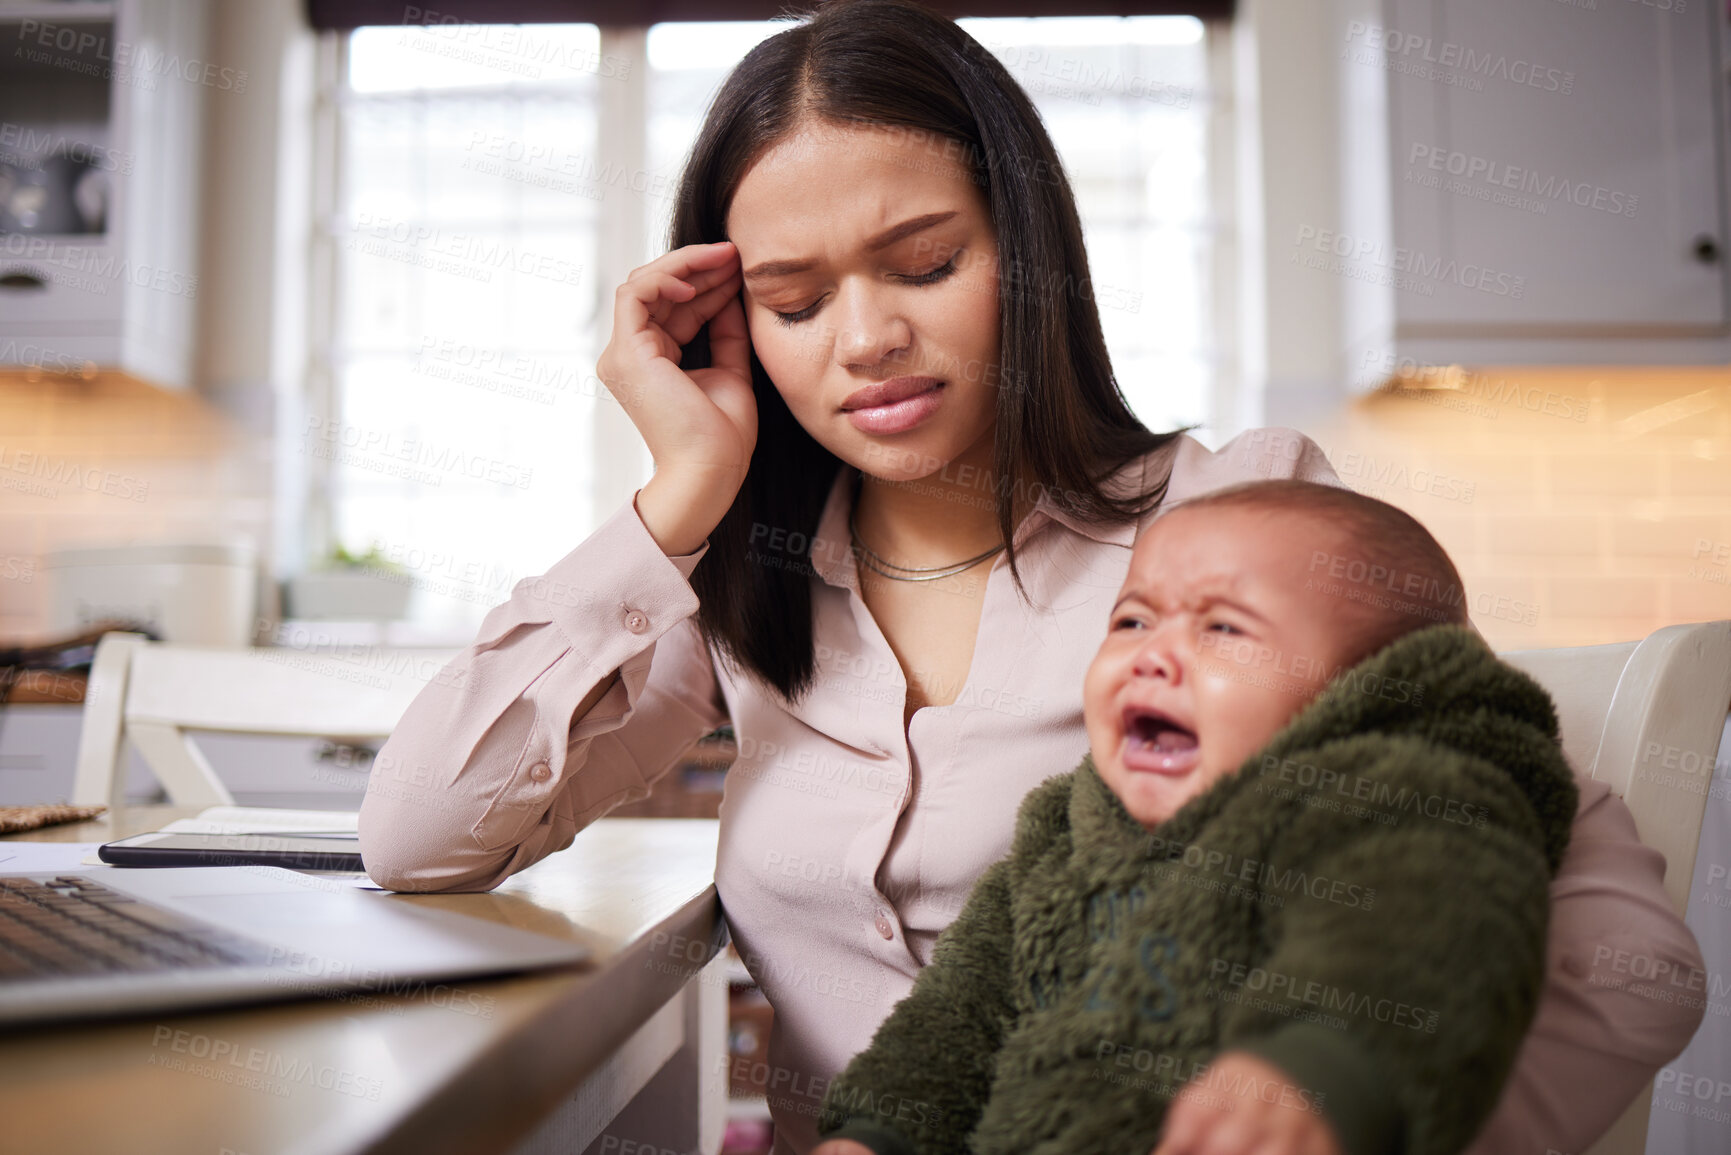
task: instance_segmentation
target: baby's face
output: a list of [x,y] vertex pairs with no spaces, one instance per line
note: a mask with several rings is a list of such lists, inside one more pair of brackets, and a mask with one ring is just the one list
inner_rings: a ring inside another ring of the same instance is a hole
[[1336,547],[1343,535],[1318,518],[1253,508],[1178,509],[1157,520],[1138,542],[1104,641],[1089,669],[1084,686],[1084,716],[1093,759],[1102,778],[1138,821],[1149,828],[1170,817],[1183,803],[1238,768],[1300,710],[1349,658],[1351,619],[1336,596],[1306,588],[1313,551]]

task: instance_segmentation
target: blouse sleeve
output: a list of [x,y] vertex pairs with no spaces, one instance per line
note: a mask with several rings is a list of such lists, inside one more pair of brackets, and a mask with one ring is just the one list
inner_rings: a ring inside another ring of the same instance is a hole
[[[1538,1011],[1495,1112],[1469,1151],[1473,1155],[1586,1150],[1647,1087],[1656,1071],[1686,1046],[1703,1018],[1704,999],[1674,997],[1676,990],[1698,990],[1705,967],[1696,940],[1663,891],[1664,856],[1639,841],[1629,809],[1604,783],[1578,779],[1581,796],[1567,853],[1552,885],[1547,974]],[[1659,976],[1645,982],[1630,977],[1631,958],[1640,975]]]
[[[643,798],[694,740],[727,720],[713,664],[694,621],[699,602],[687,579],[708,547],[678,558],[665,555],[636,514],[635,497],[546,574],[518,582],[508,600],[487,614],[476,641],[450,662],[415,698],[375,760],[358,819],[362,856],[372,880],[392,890],[485,890],[571,842],[577,831],[618,804]],[[616,672],[619,676],[585,715],[573,717],[582,699]]]

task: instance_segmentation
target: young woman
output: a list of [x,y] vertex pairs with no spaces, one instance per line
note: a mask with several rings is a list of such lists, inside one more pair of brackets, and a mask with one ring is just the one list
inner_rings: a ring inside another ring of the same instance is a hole
[[[1318,448],[1291,431],[1251,431],[1212,454],[1189,437],[1142,428],[1119,394],[1103,344],[1072,194],[1034,108],[998,62],[954,24],[904,0],[839,0],[752,50],[717,95],[683,175],[670,250],[618,287],[614,326],[598,370],[646,439],[657,467],[648,485],[544,577],[520,583],[446,677],[424,690],[378,757],[360,821],[365,856],[376,881],[401,890],[486,889],[559,848],[618,803],[643,797],[696,737],[731,720],[741,753],[727,777],[716,878],[736,945],[777,1012],[771,1051],[778,1153],[810,1150],[823,1089],[906,992],[980,872],[1005,853],[1021,796],[1087,748],[1080,692],[1136,535],[1163,503],[1253,477],[1334,478]],[[1637,842],[1626,808],[1586,782],[1572,850],[1554,889],[1551,982],[1513,1080],[1481,1150],[1581,1150],[1691,1034],[1700,1014],[1591,981],[1598,947],[1644,954],[1687,973],[1700,959],[1661,890],[1662,860]]]

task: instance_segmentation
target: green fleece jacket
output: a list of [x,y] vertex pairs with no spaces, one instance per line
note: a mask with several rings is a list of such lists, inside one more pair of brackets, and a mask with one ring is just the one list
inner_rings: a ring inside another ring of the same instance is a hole
[[[1577,805],[1577,787],[1559,749],[1554,708],[1546,693],[1462,626],[1435,626],[1406,636],[1336,678],[1261,750],[1152,831],[1140,827],[1100,779],[1091,760],[1033,790],[1021,806],[1011,854],[985,872],[908,995],[828,1090],[819,1133],[856,1139],[884,1155],[958,1153],[1044,1155],[1145,1154],[1155,1147],[1170,1098],[1225,1050],[1248,1051],[1283,1069],[1297,1088],[1284,1101],[1326,1116],[1350,1155],[1450,1153],[1465,1148],[1492,1110],[1534,1010],[1544,971],[1548,895]],[[1272,1098],[1277,1088],[1236,1088]]]

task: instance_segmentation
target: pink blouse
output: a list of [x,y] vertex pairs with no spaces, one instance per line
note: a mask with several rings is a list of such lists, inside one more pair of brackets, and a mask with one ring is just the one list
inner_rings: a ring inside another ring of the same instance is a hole
[[[848,529],[852,468],[839,470],[811,546],[816,686],[794,706],[712,658],[700,642],[689,575],[707,550],[666,557],[628,504],[543,576],[525,580],[486,618],[477,640],[418,696],[377,758],[359,820],[364,857],[376,882],[397,890],[484,890],[571,842],[578,831],[619,803],[643,798],[697,737],[731,719],[740,755],[726,776],[716,880],[736,946],[775,1010],[769,1094],[781,1153],[808,1151],[825,1088],[905,993],[984,868],[1007,853],[1018,803],[1041,780],[1072,769],[1088,746],[1082,718],[1082,677],[1101,639],[1141,524],[1098,525],[1071,518],[1043,494],[1014,534],[1030,605],[1019,598],[1001,554],[984,574],[984,602],[970,671],[953,704],[918,709],[904,730],[904,673],[859,594]],[[1702,1012],[1592,980],[1607,947],[1670,962],[1679,974],[1702,964],[1693,938],[1662,892],[1663,857],[1638,842],[1628,810],[1603,785],[1584,780],[1571,848],[1554,885],[1548,985],[1507,1094],[1474,1152],[1581,1151],[1692,1036]],[[1261,476],[1336,480],[1320,448],[1296,432],[1276,429],[1249,431],[1212,453],[1188,435],[1126,468],[1126,477],[1170,469],[1167,503]],[[803,564],[805,542],[755,542],[766,564]],[[580,700],[616,669],[622,676],[584,717],[573,717]]]

